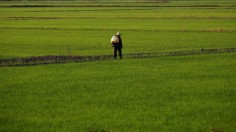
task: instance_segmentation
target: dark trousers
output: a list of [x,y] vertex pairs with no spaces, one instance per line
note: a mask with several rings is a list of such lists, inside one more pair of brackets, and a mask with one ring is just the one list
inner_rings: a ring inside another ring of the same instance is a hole
[[121,57],[122,59],[122,50],[121,49],[123,48],[116,46],[114,48],[114,57],[116,60],[117,54],[117,50],[119,54],[120,59]]

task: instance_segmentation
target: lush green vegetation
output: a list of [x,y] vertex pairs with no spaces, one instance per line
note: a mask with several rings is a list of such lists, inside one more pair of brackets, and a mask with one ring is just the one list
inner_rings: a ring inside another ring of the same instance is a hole
[[83,63],[75,63],[56,65],[25,67],[5,67],[0,68],[0,79],[1,83],[0,88],[0,130],[15,131],[93,131],[97,130],[118,131],[211,131],[215,130],[226,131],[234,131],[236,127],[235,109],[236,105],[235,101],[236,71],[235,67],[236,63],[235,53],[228,53],[224,54],[218,54],[178,57],[153,58],[149,59],[130,59],[115,61],[87,62]]
[[[55,4],[48,2],[42,2],[44,5],[54,5],[57,7],[30,7],[24,8],[24,6],[32,4],[42,6],[41,2],[3,2],[0,5],[5,7],[0,9],[0,58],[5,58],[48,55],[92,55],[111,54],[112,50],[110,46],[110,37],[118,31],[123,32],[124,46],[124,53],[163,51],[187,49],[235,47],[236,39],[236,15],[235,2],[231,1],[212,2],[206,1],[199,2],[195,1],[186,2],[180,1],[172,1],[168,3],[159,3],[151,4],[152,8],[148,3],[131,3],[125,4],[119,3],[121,6],[117,8],[116,3],[107,3],[114,6],[111,7],[103,3],[94,3],[103,5],[103,7],[93,7],[97,5],[75,2],[71,5],[78,7],[59,7],[58,3],[61,5],[67,5],[63,2],[51,2]],[[10,7],[16,4],[22,4],[22,7]]]
[[[221,53],[221,54],[169,57],[162,58],[130,59],[61,64],[56,64],[26,67],[0,67],[0,131],[122,131],[215,131],[236,131],[236,111],[235,88],[236,84],[235,53]],[[125,54],[129,53],[184,50],[206,48],[215,48],[236,47],[236,0],[212,0],[184,1],[176,0],[160,3],[154,3],[143,0],[126,0],[122,2],[107,1],[101,0],[85,1],[73,1],[0,1],[0,59],[35,56],[54,55],[96,55],[113,54],[109,38],[119,30],[123,35],[124,49]]]

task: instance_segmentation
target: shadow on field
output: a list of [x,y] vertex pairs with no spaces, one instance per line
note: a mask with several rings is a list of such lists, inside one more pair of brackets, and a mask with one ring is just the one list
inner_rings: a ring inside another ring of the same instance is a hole
[[[113,55],[109,55],[89,56],[53,56],[49,55],[51,56],[40,56],[24,58],[16,58],[4,59],[0,59],[0,66],[24,66],[31,65],[48,64],[59,63],[78,62],[96,61],[103,60],[111,60],[113,59]],[[125,53],[124,58],[145,58],[156,57],[175,56],[182,56],[189,55],[206,54],[219,53],[228,52],[235,52],[236,50],[236,48],[221,48],[217,49],[208,49],[188,50],[175,51],[165,52],[156,52],[138,53],[134,53],[126,54]]]

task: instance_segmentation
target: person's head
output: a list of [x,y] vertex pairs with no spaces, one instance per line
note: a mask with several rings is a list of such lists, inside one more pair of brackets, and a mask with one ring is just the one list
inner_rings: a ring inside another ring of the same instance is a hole
[[121,36],[120,32],[117,32],[117,36]]

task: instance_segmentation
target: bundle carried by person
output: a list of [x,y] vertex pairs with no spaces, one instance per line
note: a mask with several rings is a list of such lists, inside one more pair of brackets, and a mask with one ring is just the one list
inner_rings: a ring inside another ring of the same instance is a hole
[[118,44],[119,43],[119,39],[117,35],[113,35],[111,39],[111,42],[114,46],[114,44]]

